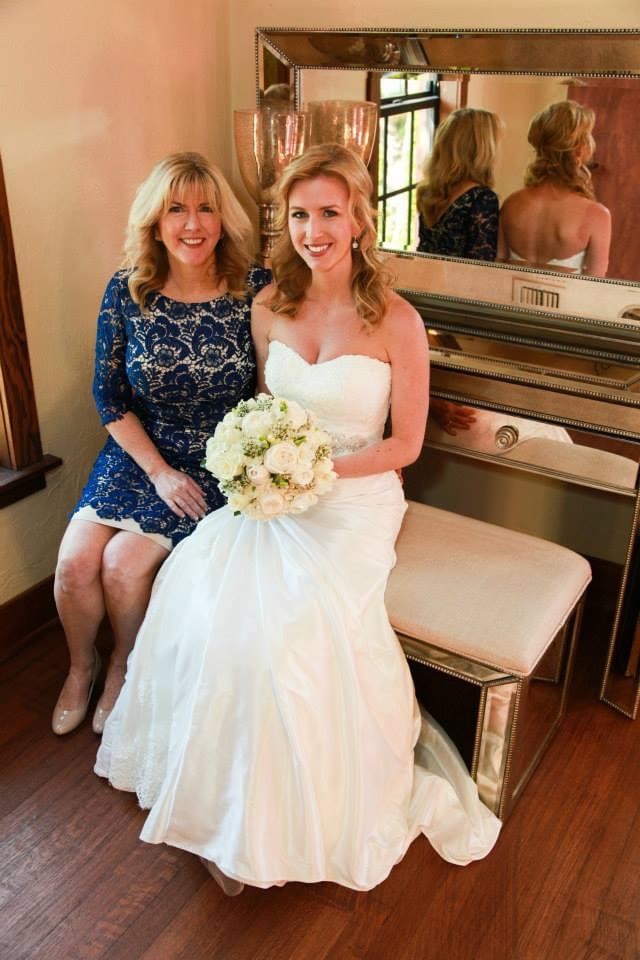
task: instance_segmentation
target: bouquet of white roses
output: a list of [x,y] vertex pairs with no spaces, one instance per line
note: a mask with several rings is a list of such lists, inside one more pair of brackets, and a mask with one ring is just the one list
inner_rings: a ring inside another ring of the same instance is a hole
[[254,398],[241,402],[229,412],[217,426],[213,436],[207,442],[204,465],[219,481],[219,485],[233,511],[257,519],[268,519],[288,513],[302,513],[317,502],[318,497],[331,487],[336,477],[330,457],[331,443],[329,435],[316,426],[315,415],[293,401],[260,393]]

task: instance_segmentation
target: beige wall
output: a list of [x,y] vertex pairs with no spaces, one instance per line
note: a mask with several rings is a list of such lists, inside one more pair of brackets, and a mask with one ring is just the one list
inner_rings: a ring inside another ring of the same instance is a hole
[[327,0],[321,4],[300,4],[298,0],[128,0],[3,0],[0,6],[0,136],[44,448],[64,458],[64,465],[49,477],[47,489],[0,512],[0,604],[52,573],[64,523],[103,436],[93,409],[90,388],[96,311],[104,285],[118,260],[124,222],[135,186],[155,160],[172,149],[200,149],[231,170],[231,109],[254,105],[254,28],[258,25],[322,26],[543,26],[640,27],[638,0],[613,0],[605,6],[592,0],[540,0],[515,6],[512,0],[495,0],[490,6],[478,0],[450,0],[447,4],[427,5],[421,0],[351,0]]
[[[96,313],[107,279],[118,264],[126,216],[135,188],[154,162],[169,151],[188,148],[204,151],[228,171],[231,163],[227,0],[108,0],[2,0],[0,8],[0,139],[44,451],[63,457],[64,465],[49,475],[47,489],[0,511],[0,604],[52,573],[65,521],[103,438],[90,393]],[[248,52],[246,69],[252,71],[252,54]]]

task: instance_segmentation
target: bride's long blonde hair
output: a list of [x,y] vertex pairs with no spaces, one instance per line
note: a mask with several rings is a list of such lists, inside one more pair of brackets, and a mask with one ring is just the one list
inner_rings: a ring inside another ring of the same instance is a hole
[[281,232],[274,249],[272,260],[272,270],[276,288],[268,307],[275,312],[295,317],[311,281],[311,271],[293,247],[288,228],[288,201],[291,190],[296,183],[322,176],[334,177],[342,181],[348,189],[350,215],[358,231],[358,247],[352,251],[351,287],[357,311],[366,326],[371,327],[381,321],[385,312],[388,293],[392,280],[376,248],[375,210],[371,207],[372,181],[363,162],[352,150],[337,144],[322,144],[311,148],[289,165],[282,175],[276,189],[277,211],[276,226]]
[[592,132],[595,121],[594,111],[571,100],[552,103],[533,117],[529,127],[528,140],[536,152],[536,157],[528,166],[525,176],[525,186],[535,186],[550,181],[556,182],[589,199],[594,199],[594,194],[591,173],[586,164],[592,157],[595,147]]

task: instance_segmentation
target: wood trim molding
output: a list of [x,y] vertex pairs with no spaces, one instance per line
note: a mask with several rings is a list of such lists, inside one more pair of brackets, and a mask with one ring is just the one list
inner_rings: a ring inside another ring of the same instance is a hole
[[59,458],[49,455],[43,456],[19,285],[17,266],[12,236],[8,203],[2,166],[0,158],[0,410],[4,432],[2,436],[0,470],[0,509],[43,488],[45,484],[45,473],[63,462]]
[[0,159],[0,394],[10,468],[19,470],[41,460],[42,452],[20,292],[4,177]]
[[30,635],[50,624],[58,618],[53,595],[53,574],[0,606],[0,635],[3,639],[0,647],[11,647],[23,640]]

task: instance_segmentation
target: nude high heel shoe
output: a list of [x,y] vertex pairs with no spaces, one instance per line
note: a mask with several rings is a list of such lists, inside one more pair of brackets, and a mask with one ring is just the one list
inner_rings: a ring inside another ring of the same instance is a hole
[[229,877],[222,872],[213,861],[210,861],[202,857],[199,857],[201,863],[223,891],[226,895],[231,897],[239,895],[244,889],[245,884]]
[[94,647],[94,664],[90,683],[85,703],[81,707],[73,709],[65,709],[60,706],[60,697],[54,708],[52,719],[52,730],[57,735],[63,735],[69,733],[80,725],[84,719],[86,715],[96,681],[101,669],[101,660],[98,654]]
[[[102,695],[98,702],[93,716],[92,725],[93,732],[99,735],[103,733],[106,722],[114,707],[118,697],[112,701],[111,706],[107,707],[102,706],[105,695],[105,691],[103,691]],[[107,679],[109,676],[109,671],[107,671]]]
[[103,732],[106,721],[112,711],[111,709],[106,709],[98,705],[94,713],[92,723],[92,731],[100,736]]

